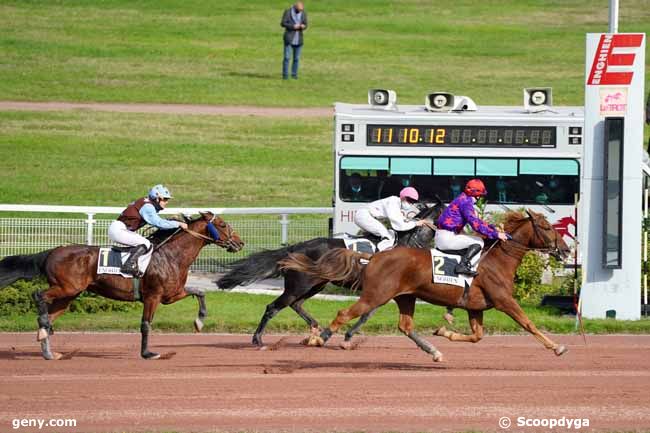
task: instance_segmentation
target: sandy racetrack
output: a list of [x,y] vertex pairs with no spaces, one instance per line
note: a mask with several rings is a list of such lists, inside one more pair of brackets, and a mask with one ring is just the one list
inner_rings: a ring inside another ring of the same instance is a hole
[[[144,361],[138,357],[139,334],[94,334],[58,333],[53,337],[54,349],[65,352],[80,349],[71,360],[51,362],[42,360],[33,334],[0,334],[0,431],[39,431],[35,429],[12,430],[13,418],[76,418],[77,428],[41,429],[45,431],[400,431],[500,431],[498,420],[506,415],[515,423],[518,416],[533,418],[588,418],[590,426],[581,431],[637,429],[650,429],[650,369],[650,336],[592,336],[585,347],[578,336],[555,336],[556,341],[569,345],[569,352],[559,359],[530,336],[488,337],[476,345],[430,338],[445,355],[444,363],[435,364],[404,337],[366,337],[358,349],[349,352],[338,348],[339,336],[327,348],[308,348],[300,345],[301,336],[284,337],[276,350],[260,351],[250,347],[248,335],[197,335],[153,334],[152,350],[178,353],[170,360]],[[512,426],[508,431],[539,431],[548,429]],[[277,342],[281,336],[267,336],[267,343]]]

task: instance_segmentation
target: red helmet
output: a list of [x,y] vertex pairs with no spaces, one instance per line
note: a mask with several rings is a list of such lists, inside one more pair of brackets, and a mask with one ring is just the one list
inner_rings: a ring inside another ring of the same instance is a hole
[[480,179],[472,179],[467,182],[464,190],[465,194],[472,197],[478,197],[487,195],[487,191],[485,186]]

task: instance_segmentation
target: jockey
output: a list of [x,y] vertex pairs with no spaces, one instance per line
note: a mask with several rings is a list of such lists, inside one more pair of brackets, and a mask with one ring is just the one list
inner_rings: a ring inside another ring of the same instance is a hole
[[377,245],[378,250],[381,251],[391,248],[395,242],[395,236],[393,231],[387,229],[377,218],[388,219],[392,228],[397,231],[407,231],[412,229],[417,226],[421,226],[426,224],[425,220],[417,221],[408,221],[405,216],[404,213],[411,209],[413,204],[419,200],[419,193],[412,187],[406,187],[401,190],[399,197],[395,196],[390,196],[367,204],[367,206],[355,212],[354,222],[361,228],[381,238],[381,240]]
[[456,273],[474,276],[478,274],[471,270],[471,259],[482,250],[484,243],[482,237],[461,233],[467,223],[473,230],[491,239],[508,240],[509,236],[492,225],[480,220],[475,211],[474,206],[478,198],[486,195],[487,191],[482,181],[478,179],[468,181],[463,192],[454,199],[438,218],[435,239],[436,248],[443,250],[467,250],[461,261],[455,268]]
[[122,267],[120,271],[137,277],[141,277],[138,267],[138,258],[144,255],[149,257],[153,251],[150,241],[136,232],[140,228],[146,224],[149,224],[160,229],[173,229],[178,228],[187,229],[187,223],[163,219],[157,214],[166,207],[168,202],[172,197],[168,189],[159,184],[154,186],[149,192],[147,197],[141,198],[129,204],[116,220],[111,223],[108,230],[109,240],[122,244],[136,247]]

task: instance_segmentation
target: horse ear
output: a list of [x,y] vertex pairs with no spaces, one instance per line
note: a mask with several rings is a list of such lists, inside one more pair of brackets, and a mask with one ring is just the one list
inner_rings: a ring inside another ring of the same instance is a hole
[[527,215],[528,215],[530,219],[534,219],[534,217],[530,210],[527,207],[526,210],[525,209]]
[[213,214],[209,211],[200,211],[199,214],[206,220],[210,220],[213,216]]

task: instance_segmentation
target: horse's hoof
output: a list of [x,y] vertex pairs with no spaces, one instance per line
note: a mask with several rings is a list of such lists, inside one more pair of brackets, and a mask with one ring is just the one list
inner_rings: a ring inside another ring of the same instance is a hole
[[433,361],[436,362],[442,362],[443,360],[443,355],[441,352],[437,351],[435,351],[433,355]]
[[340,347],[345,350],[351,350],[352,348],[352,342],[350,341],[344,341],[340,343]]
[[312,335],[304,340],[303,339],[303,344],[313,347],[320,347],[324,346],[325,342],[320,336],[316,335]]
[[147,352],[141,354],[142,358],[146,359],[147,360],[155,360],[160,358],[160,355],[157,353],[147,351]]
[[52,359],[55,360],[60,360],[63,356],[63,354],[56,352],[54,352],[52,353],[53,357]]
[[569,350],[563,345],[558,345],[554,350],[555,354],[558,356],[560,356],[567,352]]
[[202,330],[204,326],[204,324],[201,320],[197,318],[194,322],[194,329],[196,333],[201,333]]
[[48,330],[45,328],[39,328],[38,332],[37,333],[37,341],[39,342],[44,340],[48,338],[49,336]]
[[449,313],[445,313],[443,316],[444,319],[451,325],[452,325],[454,321],[454,317],[453,315]]

